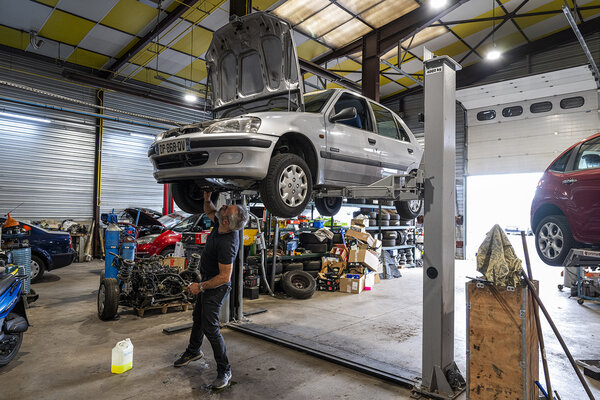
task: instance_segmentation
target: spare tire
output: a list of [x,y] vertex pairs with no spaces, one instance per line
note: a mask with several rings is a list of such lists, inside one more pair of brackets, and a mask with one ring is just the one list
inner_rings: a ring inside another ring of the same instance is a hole
[[299,299],[306,299],[312,297],[316,289],[316,282],[313,276],[305,271],[291,271],[284,274],[282,278],[282,287],[285,293],[292,297]]
[[388,226],[390,225],[390,221],[388,220],[379,220],[378,223],[379,226]]
[[369,218],[372,219],[376,219],[377,215],[377,212],[373,211],[369,212]]
[[291,263],[287,263],[283,265],[283,271],[285,272],[294,271],[303,270],[304,266],[301,262],[293,262]]
[[369,220],[369,224],[370,228],[372,226],[376,226],[377,222],[377,220],[375,219],[369,219],[368,222]]
[[395,239],[383,239],[382,242],[383,247],[393,247],[397,244],[396,243]]
[[398,231],[398,235],[396,241],[396,245],[404,245],[405,241],[406,243],[407,236],[406,232],[402,231]]
[[395,201],[395,207],[398,213],[402,219],[413,219],[417,217],[420,213],[422,209],[423,205],[423,200],[409,200],[405,201]]
[[390,218],[390,220],[400,220],[400,216],[397,214],[389,214]]
[[391,219],[389,214],[378,214],[379,221],[380,220],[385,221],[389,221]]
[[[283,271],[283,265],[281,262],[277,262],[275,265],[275,274],[281,274]],[[272,264],[273,263],[269,262],[266,269],[267,275],[270,276],[271,274]]]
[[320,271],[322,268],[322,264],[320,260],[311,260],[309,261],[305,261],[304,264],[304,270],[307,271]]
[[383,238],[386,239],[397,239],[398,235],[399,234],[395,231],[386,231],[385,233],[384,231]]
[[305,244],[304,247],[307,251],[308,250],[313,253],[326,253],[329,249],[329,247],[327,243],[321,243],[317,244]]

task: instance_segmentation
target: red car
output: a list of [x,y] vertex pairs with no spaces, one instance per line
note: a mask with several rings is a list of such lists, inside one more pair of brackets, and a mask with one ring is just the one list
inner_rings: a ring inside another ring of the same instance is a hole
[[176,243],[182,240],[182,233],[195,232],[197,237],[196,242],[202,244],[206,243],[206,238],[210,232],[210,228],[213,222],[204,214],[194,214],[184,219],[170,229],[158,234],[153,234],[138,238],[136,254],[139,257],[148,257],[154,255],[171,256],[174,252]]
[[560,155],[547,169],[538,184],[531,210],[531,226],[535,233],[536,249],[542,261],[549,265],[561,266],[571,247],[587,247],[600,245],[600,132],[572,146]]

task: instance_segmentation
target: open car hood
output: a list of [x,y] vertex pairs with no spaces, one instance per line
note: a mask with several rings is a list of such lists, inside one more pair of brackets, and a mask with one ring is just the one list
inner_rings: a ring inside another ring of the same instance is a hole
[[287,110],[294,111],[303,108],[302,89],[299,83],[300,71],[292,30],[288,23],[270,14],[259,12],[234,19],[214,33],[206,57],[213,110],[217,118],[232,117],[246,113],[273,110],[283,111]]

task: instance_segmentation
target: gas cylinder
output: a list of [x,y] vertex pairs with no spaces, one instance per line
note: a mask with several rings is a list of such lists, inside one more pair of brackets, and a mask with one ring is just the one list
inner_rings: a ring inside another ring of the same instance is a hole
[[135,246],[136,248],[135,238],[131,236],[123,236],[121,240],[120,247],[120,256],[124,259],[133,261],[135,257]]
[[112,350],[111,371],[112,373],[119,374],[124,372],[132,368],[133,364],[133,350],[134,348],[129,338],[118,342]]
[[113,267],[112,264],[115,257],[109,253],[119,254],[119,245],[120,229],[116,223],[116,217],[114,222],[110,221],[106,229],[105,234],[105,278],[116,278],[118,272],[117,268]]

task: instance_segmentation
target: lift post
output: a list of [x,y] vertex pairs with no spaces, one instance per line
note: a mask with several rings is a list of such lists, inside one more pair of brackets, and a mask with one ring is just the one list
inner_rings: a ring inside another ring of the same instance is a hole
[[429,58],[424,61],[425,79],[425,126],[424,177],[425,181],[424,198],[424,232],[426,239],[426,250],[424,254],[423,283],[423,331],[422,354],[422,384],[416,391],[444,398],[454,398],[465,389],[465,381],[454,361],[455,229],[455,181],[456,71],[461,69],[460,65],[447,56]]

